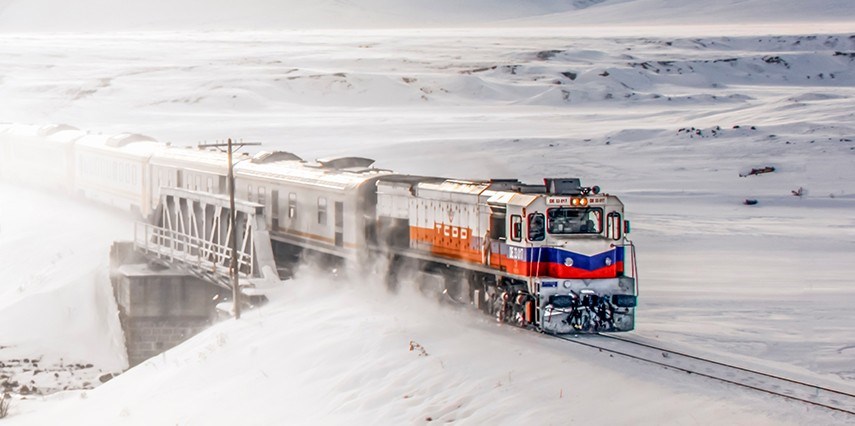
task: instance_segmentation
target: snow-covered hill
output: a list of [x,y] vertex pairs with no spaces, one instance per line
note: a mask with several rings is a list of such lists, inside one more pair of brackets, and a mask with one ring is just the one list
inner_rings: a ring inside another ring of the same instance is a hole
[[16,411],[9,424],[49,424],[60,418],[67,424],[107,425],[226,424],[266,425],[279,424],[516,424],[534,422],[545,425],[584,424],[683,424],[715,419],[715,423],[764,425],[795,423],[835,424],[844,418],[767,398],[761,395],[699,380],[686,380],[683,373],[646,368],[630,360],[608,357],[595,351],[516,329],[501,327],[473,313],[434,306],[410,291],[391,297],[374,280],[337,281],[308,273],[289,284],[272,304],[239,320],[218,324],[182,345],[137,367],[91,392],[53,396],[49,410],[37,411],[45,404],[20,402],[17,411],[35,411],[26,416]]
[[828,28],[824,26],[834,23],[851,23],[855,17],[852,8],[852,2],[848,0],[823,0],[807,2],[800,0],[728,0],[706,1],[662,0],[607,0],[602,2],[591,1],[593,7],[567,12],[559,12],[549,17],[543,17],[536,20],[523,19],[541,25],[588,25],[593,24],[648,25],[665,25],[669,26],[690,25],[754,25],[771,24],[778,26],[801,24],[802,29],[820,32],[829,32]]

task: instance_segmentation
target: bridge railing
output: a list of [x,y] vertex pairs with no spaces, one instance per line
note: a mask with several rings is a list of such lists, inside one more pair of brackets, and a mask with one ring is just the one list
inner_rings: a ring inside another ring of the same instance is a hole
[[[232,252],[230,247],[203,239],[198,237],[142,222],[136,222],[134,236],[134,242],[136,249],[155,256],[171,263],[178,263],[196,272],[208,273],[223,278],[228,282],[230,261]],[[237,251],[238,276],[244,278],[253,276],[253,264],[252,253]]]

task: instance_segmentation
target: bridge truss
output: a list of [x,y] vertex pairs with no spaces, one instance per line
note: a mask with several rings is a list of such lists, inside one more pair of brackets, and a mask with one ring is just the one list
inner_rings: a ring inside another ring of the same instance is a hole
[[[149,222],[136,222],[134,241],[135,249],[152,261],[170,267],[175,267],[199,278],[228,289],[233,289],[230,278],[231,240],[232,233],[229,218],[229,200],[227,196],[178,188],[162,188],[160,204]],[[279,281],[268,230],[264,217],[264,207],[260,204],[235,200],[235,218],[239,288],[244,292],[262,289]]]

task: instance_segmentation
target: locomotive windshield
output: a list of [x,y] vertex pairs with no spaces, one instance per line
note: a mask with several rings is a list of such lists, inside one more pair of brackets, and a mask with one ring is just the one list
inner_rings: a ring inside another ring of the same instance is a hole
[[588,208],[584,209],[576,208],[553,208],[547,210],[547,229],[550,234],[598,234],[602,232],[602,209],[598,208]]

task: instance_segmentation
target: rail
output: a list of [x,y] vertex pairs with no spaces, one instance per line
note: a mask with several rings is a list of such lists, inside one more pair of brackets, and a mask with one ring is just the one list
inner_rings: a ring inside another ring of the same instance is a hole
[[855,416],[855,394],[734,365],[668,349],[622,337],[604,334],[589,336],[554,336],[562,340],[614,354],[734,385],[835,411]]

